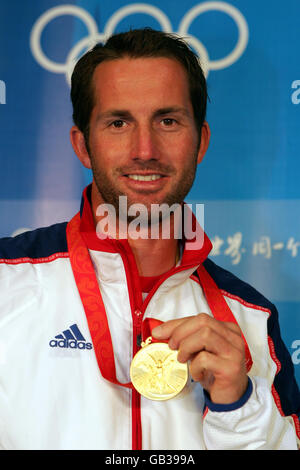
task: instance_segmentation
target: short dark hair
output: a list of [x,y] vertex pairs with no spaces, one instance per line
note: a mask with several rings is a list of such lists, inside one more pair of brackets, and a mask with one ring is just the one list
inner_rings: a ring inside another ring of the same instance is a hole
[[173,34],[147,28],[136,29],[114,35],[110,37],[104,45],[99,43],[81,57],[75,66],[71,80],[71,97],[73,108],[73,120],[75,125],[82,131],[88,144],[89,126],[90,118],[94,103],[92,80],[94,71],[97,66],[104,61],[109,61],[119,59],[126,57],[135,58],[159,57],[172,58],[180,62],[186,70],[188,78],[190,91],[190,96],[197,128],[200,137],[203,124],[206,115],[207,97],[207,89],[205,77],[197,56],[189,47],[183,39]]

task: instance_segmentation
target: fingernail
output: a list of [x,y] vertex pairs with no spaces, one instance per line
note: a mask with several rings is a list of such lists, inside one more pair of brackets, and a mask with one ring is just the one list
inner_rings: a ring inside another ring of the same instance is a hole
[[155,337],[159,337],[162,336],[163,332],[163,328],[160,326],[156,326],[158,327],[153,328],[152,333],[152,335],[157,336]]

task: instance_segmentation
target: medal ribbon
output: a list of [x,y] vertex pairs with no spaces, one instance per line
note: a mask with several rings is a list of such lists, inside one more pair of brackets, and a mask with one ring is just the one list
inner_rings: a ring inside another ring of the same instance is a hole
[[[99,369],[103,377],[107,380],[115,384],[129,388],[133,388],[132,382],[124,383],[119,382],[116,376],[116,371],[114,357],[113,346],[105,308],[94,269],[87,247],[80,233],[80,215],[78,212],[67,225],[66,233],[71,265],[74,277],[82,304],[85,312],[94,348]],[[197,270],[202,287],[208,303],[215,318],[222,321],[229,321],[237,323],[221,292],[202,265]],[[159,319],[145,319],[142,324],[142,337],[144,342],[150,336],[153,328],[162,323]],[[244,338],[246,352],[247,370],[251,369],[252,361],[248,346]],[[157,342],[154,337],[151,342]]]
[[98,365],[101,373],[104,378],[113,383],[128,388],[133,388],[132,383],[122,383],[118,381],[116,374],[113,347],[104,304],[88,249],[82,238],[80,231],[80,215],[78,212],[68,224],[66,233],[71,265],[78,290],[85,312],[95,352]]
[[[199,277],[200,283],[209,306],[213,314],[214,318],[221,321],[230,322],[237,324],[237,322],[232,312],[224,298],[220,290],[213,279],[202,265],[196,270]],[[251,369],[253,363],[250,351],[246,341],[244,335],[242,334],[245,346],[245,357],[247,372]]]
[[152,330],[156,327],[162,324],[163,322],[157,319],[151,318],[147,318],[143,320],[142,327],[142,340],[144,341],[149,337],[151,337],[151,343],[160,342],[168,343],[168,340],[159,340],[153,337],[152,336]]

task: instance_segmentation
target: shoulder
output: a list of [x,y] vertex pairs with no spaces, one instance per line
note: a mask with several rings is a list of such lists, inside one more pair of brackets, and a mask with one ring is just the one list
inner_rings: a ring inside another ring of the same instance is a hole
[[275,306],[262,294],[252,286],[229,271],[215,264],[211,259],[207,259],[203,264],[205,268],[217,285],[224,293],[234,297],[253,306],[257,306],[259,308],[265,309],[276,312]]
[[[229,271],[215,264],[211,259],[207,259],[204,263],[204,266],[207,271],[214,280],[218,287],[226,297],[236,300],[241,306],[248,307],[255,310],[268,315],[267,322],[268,334],[277,336],[279,333],[279,318],[276,306],[255,288]],[[248,308],[246,312],[250,312]]]
[[0,239],[0,262],[3,263],[13,264],[18,262],[31,261],[37,261],[43,259],[49,259],[61,254],[67,254],[68,250],[66,236],[66,230],[67,222],[65,222],[25,232],[15,237],[8,237]]

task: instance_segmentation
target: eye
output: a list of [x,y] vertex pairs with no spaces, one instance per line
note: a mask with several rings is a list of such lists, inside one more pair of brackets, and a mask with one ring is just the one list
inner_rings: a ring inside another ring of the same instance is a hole
[[164,126],[169,127],[174,126],[172,125],[176,124],[177,121],[175,119],[171,118],[164,118],[162,121],[162,124],[163,122]]
[[126,122],[120,119],[113,121],[111,124],[112,127],[116,128],[120,128],[124,127],[126,123],[124,123]]

